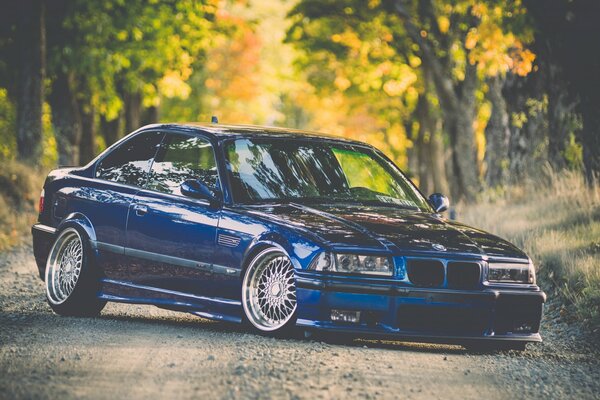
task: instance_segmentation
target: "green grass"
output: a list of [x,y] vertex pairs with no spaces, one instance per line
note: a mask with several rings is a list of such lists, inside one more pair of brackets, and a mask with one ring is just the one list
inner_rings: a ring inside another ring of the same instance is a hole
[[0,252],[8,249],[20,243],[27,238],[31,238],[28,234],[31,226],[37,218],[37,205],[45,174],[23,164],[12,160],[0,160]]
[[566,171],[559,174],[548,172],[544,178],[508,190],[501,196],[494,198],[490,197],[476,205],[467,207],[463,206],[458,207],[458,220],[474,226],[489,231],[507,239],[525,250],[537,266],[538,281],[551,295],[555,295],[562,301],[561,316],[568,321],[578,321],[588,328],[596,332],[600,329],[600,188],[591,189],[586,186],[581,173]]

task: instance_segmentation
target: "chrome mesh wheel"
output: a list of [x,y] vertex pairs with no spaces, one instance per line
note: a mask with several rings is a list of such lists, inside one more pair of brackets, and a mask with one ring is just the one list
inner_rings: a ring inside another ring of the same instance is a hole
[[54,244],[50,252],[46,266],[45,280],[46,284],[47,297],[52,304],[60,304],[66,301],[73,291],[80,276],[83,259],[83,244],[79,233],[74,229],[70,228],[62,232]]
[[292,317],[296,309],[295,275],[293,266],[289,258],[278,249],[267,249],[260,253],[252,262],[246,271],[242,286],[243,307],[248,320],[258,329],[264,331],[274,331],[284,326]]

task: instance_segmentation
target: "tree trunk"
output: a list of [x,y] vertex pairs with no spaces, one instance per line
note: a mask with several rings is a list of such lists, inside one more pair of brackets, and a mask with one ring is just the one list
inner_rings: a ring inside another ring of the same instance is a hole
[[486,173],[486,181],[488,186],[492,188],[505,186],[508,179],[510,129],[509,128],[509,116],[507,110],[507,106],[503,96],[502,89],[504,81],[501,77],[497,76],[488,79],[488,91],[487,96],[492,106],[491,115],[485,130],[486,141],[485,160],[487,166]]
[[83,107],[81,115],[82,133],[80,145],[80,160],[81,164],[87,163],[93,159],[96,154],[96,116],[95,109],[90,105]]
[[144,108],[144,109],[142,113],[142,116],[140,125],[145,125],[154,124],[158,122],[159,118],[159,110],[158,106],[150,106],[152,107]]
[[117,118],[109,121],[103,116],[100,117],[100,125],[101,133],[104,138],[106,146],[110,146],[123,136],[124,129],[123,126],[124,125],[121,113]]
[[142,103],[142,97],[140,93],[126,93],[124,97],[125,107],[125,130],[127,134],[132,132],[138,129],[141,125]]
[[79,153],[79,149],[81,137],[81,129],[80,112],[78,108],[74,91],[74,80],[72,75],[59,70],[52,84],[52,91],[49,97],[49,100],[52,111],[52,120],[58,148],[59,161],[59,165],[78,166],[80,160]]
[[419,182],[419,189],[425,194],[430,193],[432,185],[431,183],[430,168],[431,163],[429,158],[428,139],[427,140],[429,123],[429,113],[426,94],[422,94],[419,98],[415,112],[417,118],[419,122],[419,127],[415,143],[417,158],[417,174]]
[[566,146],[569,139],[569,134],[574,130],[573,119],[573,114],[575,106],[575,101],[569,101],[568,89],[565,83],[565,78],[558,65],[551,59],[547,59],[543,64],[547,72],[547,76],[548,114],[548,159],[553,167],[558,170],[567,167],[565,155]]
[[473,124],[476,114],[476,106],[475,91],[477,83],[477,77],[476,66],[467,63],[465,70],[465,77],[461,85],[460,95],[456,101],[457,107],[445,101],[441,102],[445,117],[451,124],[449,133],[452,150],[454,173],[457,185],[456,192],[457,201],[464,200],[472,203],[481,189],[476,152],[475,135]]
[[583,128],[580,135],[583,149],[583,160],[587,183],[591,186],[598,186],[600,177],[600,114],[598,108],[598,103],[584,100],[580,106],[582,112],[583,122]]
[[539,70],[524,77],[508,74],[505,81],[503,93],[511,121],[509,127],[510,131],[509,152],[509,172],[508,179],[510,184],[520,184],[527,177],[539,176],[542,167],[547,161],[547,152],[543,151],[545,138],[547,137],[547,117],[543,105],[545,78],[543,71]]
[[469,202],[473,202],[481,188],[476,154],[475,135],[473,124],[476,114],[475,92],[478,81],[476,67],[468,62],[468,52],[465,48],[466,53],[465,79],[461,82],[455,83],[452,77],[452,70],[444,67],[432,47],[431,43],[421,36],[421,29],[414,24],[411,14],[406,10],[404,2],[397,0],[394,4],[396,12],[401,19],[408,35],[418,45],[424,68],[431,74],[444,116],[450,139],[452,151],[453,178],[456,183],[452,188],[453,196],[459,201],[463,199]]
[[46,41],[45,36],[45,6],[43,0],[22,0],[15,5],[18,9],[17,31],[18,61],[17,104],[17,147],[19,159],[37,164],[42,151],[42,115],[44,96],[45,62]]
[[442,135],[442,127],[441,120],[437,119],[435,125],[431,131],[430,145],[429,147],[430,153],[431,167],[433,182],[432,192],[438,192],[449,196],[449,188],[446,176],[444,145]]

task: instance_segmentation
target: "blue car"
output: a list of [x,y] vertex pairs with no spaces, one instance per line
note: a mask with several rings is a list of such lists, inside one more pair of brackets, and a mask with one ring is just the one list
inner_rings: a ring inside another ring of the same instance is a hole
[[60,168],[49,173],[41,193],[39,221],[32,228],[34,253],[50,307],[59,315],[96,316],[108,301],[154,305],[166,309],[184,311],[206,318],[247,324],[259,332],[277,333],[299,326],[306,331],[326,331],[409,340],[478,344],[524,349],[526,342],[541,342],[539,329],[545,295],[536,284],[534,265],[521,250],[501,238],[444,218],[440,213],[448,208],[448,198],[438,193],[426,198],[383,153],[365,143],[288,129],[210,124],[160,124],[143,127],[114,144],[83,168]]

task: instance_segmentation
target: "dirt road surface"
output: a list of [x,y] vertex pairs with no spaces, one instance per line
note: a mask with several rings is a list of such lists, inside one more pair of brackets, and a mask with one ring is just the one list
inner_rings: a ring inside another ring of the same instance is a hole
[[[109,304],[98,318],[75,318],[55,316],[45,302],[43,284],[36,275],[35,264],[28,246],[0,256],[0,399],[38,398],[135,399],[139,398],[258,399],[344,399],[348,398],[383,399],[482,399],[562,398],[585,399],[600,398],[600,358],[596,346],[582,343],[586,337],[574,328],[546,319],[543,345],[530,345],[524,353],[473,354],[458,346],[449,346],[356,340],[344,342],[331,337],[325,341],[293,339],[275,339],[256,335],[236,325],[213,322],[189,315],[161,310],[155,307]],[[550,306],[549,315],[555,313]]]

